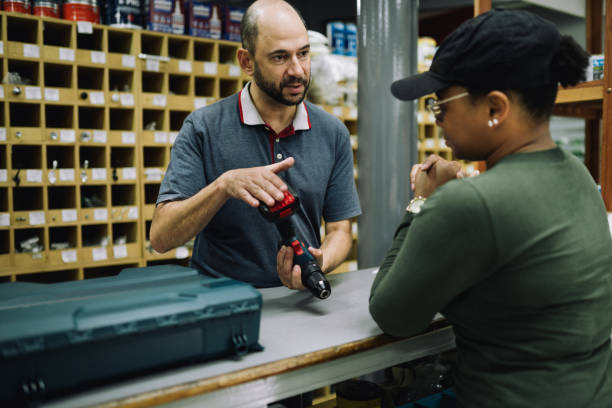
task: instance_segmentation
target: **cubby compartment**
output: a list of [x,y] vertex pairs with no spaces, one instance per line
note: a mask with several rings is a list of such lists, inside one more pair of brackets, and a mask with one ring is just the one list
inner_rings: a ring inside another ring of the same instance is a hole
[[96,267],[84,268],[84,279],[91,279],[107,277],[114,276],[118,275],[123,269],[133,267],[138,267],[138,264],[127,264],[123,265],[115,265],[100,267]]
[[110,130],[134,130],[134,110],[132,109],[110,108]]
[[152,167],[165,167],[166,163],[166,147],[143,147],[143,159],[145,168]]
[[[100,68],[81,66],[77,66],[77,75],[78,87],[79,89],[96,90],[102,90],[104,85],[104,68]],[[87,99],[87,95],[83,98],[83,94],[79,96],[83,99]]]
[[0,212],[6,212],[9,210],[8,201],[8,188],[4,187],[0,187]]
[[177,75],[169,74],[169,93],[177,95],[190,95],[190,76],[186,75]]
[[150,241],[150,230],[152,222],[151,220],[146,220],[145,223],[145,240],[146,242]]
[[147,109],[143,109],[143,130],[148,130],[152,131],[159,130],[163,130],[165,125],[164,120],[164,116],[165,110]]
[[141,53],[148,55],[165,56],[166,54],[164,48],[164,36],[160,35],[141,33]]
[[44,243],[44,228],[27,228],[23,229],[14,229],[15,248],[16,252],[25,253],[38,253],[43,251],[45,246]]
[[57,283],[69,281],[73,281],[78,279],[79,275],[78,269],[66,269],[68,270],[51,271],[45,272],[24,274],[20,274],[16,275],[16,281],[19,281],[35,283]]
[[73,24],[63,24],[55,22],[43,21],[43,44],[53,46],[64,47],[68,48],[72,47],[71,41]]
[[57,186],[51,187],[51,186],[47,188],[48,194],[48,209],[52,210],[55,209],[69,209],[76,208],[76,187],[72,186]]
[[133,243],[137,242],[138,238],[138,231],[136,222],[123,222],[121,223],[116,223],[112,224],[112,236],[114,245],[121,245]]
[[86,208],[107,207],[107,191],[106,186],[81,186],[80,189],[81,204],[81,208]]
[[133,39],[134,33],[127,31],[117,31],[110,29],[107,31],[108,37],[108,51],[112,53],[132,54],[133,48]]
[[195,77],[195,96],[202,97],[214,97],[215,83],[215,78],[201,77]]
[[112,185],[111,196],[111,205],[115,207],[116,206],[133,206],[137,204],[136,196],[136,185]]
[[134,167],[135,165],[135,149],[131,147],[111,147],[111,167],[115,168]]
[[219,62],[223,64],[237,64],[236,55],[239,46],[235,45],[219,44]]
[[36,61],[31,61],[12,59],[8,59],[8,71],[11,75],[7,79],[9,84],[34,85],[39,85],[39,69],[40,63]]
[[7,145],[3,144],[0,144],[0,170],[7,169]]
[[13,188],[12,192],[13,194],[13,211],[24,211],[43,210],[43,187],[19,187],[17,188]]
[[164,89],[164,74],[159,73],[147,72],[142,72],[142,92],[155,93],[162,93]]
[[5,125],[5,104],[4,102],[0,102],[0,127],[4,127]]
[[[10,239],[9,230],[0,230],[0,255],[4,255],[9,253],[10,251]],[[1,266],[5,266],[7,265],[3,265]]]
[[57,168],[62,169],[71,169],[75,167],[74,153],[75,153],[73,146],[47,146],[47,169],[51,169],[54,168],[54,162],[57,161]]
[[61,128],[70,129],[74,127],[74,106],[52,105],[45,105],[45,124],[47,128]]
[[160,184],[158,183],[152,183],[150,184],[148,183],[144,185],[144,192],[145,192],[144,196],[145,204],[154,204],[156,203],[160,188]]
[[240,84],[238,80],[237,80],[220,79],[220,98],[224,98],[229,96],[232,95],[240,90]]
[[42,169],[42,147],[38,145],[13,145],[11,157],[12,159],[12,166],[13,170],[22,169]]
[[79,149],[79,161],[81,169],[88,168],[106,168],[106,147],[97,147],[81,146]]
[[76,226],[67,226],[63,227],[49,227],[49,237],[50,245],[49,249],[54,250],[62,250],[77,247],[77,242],[78,235]]
[[179,131],[181,128],[185,119],[191,113],[187,111],[170,111],[170,131]]
[[103,28],[94,28],[92,33],[77,33],[77,48],[80,49],[98,51],[103,51]]
[[8,41],[12,41],[26,43],[37,43],[38,25],[38,19],[28,19],[11,16],[7,16],[7,37]]
[[73,88],[73,79],[72,81],[73,73],[72,67],[71,65],[44,63],[44,86],[48,87]]
[[214,54],[215,46],[214,42],[205,41],[194,39],[194,60],[198,61],[209,62],[214,62]]
[[134,75],[133,71],[109,69],[109,90],[117,92],[133,92],[133,87]]
[[93,225],[85,225],[81,226],[81,238],[82,246],[85,247],[101,246],[104,247],[108,245],[108,228],[107,224],[95,224]]
[[189,59],[189,40],[182,38],[168,38],[168,49],[169,57],[179,59]]
[[105,129],[105,115],[104,108],[87,107],[79,106],[78,109],[78,127],[82,129]]
[[40,127],[41,121],[40,104],[20,103],[9,103],[9,125],[12,127]]

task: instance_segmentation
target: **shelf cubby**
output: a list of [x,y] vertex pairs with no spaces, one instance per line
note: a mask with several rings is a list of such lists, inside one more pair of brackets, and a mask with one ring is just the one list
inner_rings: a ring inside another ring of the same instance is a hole
[[108,224],[92,224],[90,225],[83,225],[81,228],[81,241],[83,247],[93,247],[104,246],[108,245]]
[[165,40],[166,36],[158,34],[148,33],[141,32],[141,53],[148,55],[161,56],[167,56],[167,53],[165,49]]
[[161,167],[165,168],[167,164],[166,161],[166,147],[143,147],[143,168],[156,167]]
[[13,197],[13,211],[26,211],[43,210],[43,187],[18,187],[12,189]]
[[53,169],[53,162],[57,161],[58,166],[56,167],[59,169],[73,169],[75,166],[75,150],[74,146],[47,146],[46,151],[47,169]]
[[[104,69],[100,68],[84,66],[77,66],[77,76],[78,88],[84,90],[104,90]],[[81,96],[82,99],[87,99],[87,97],[83,98],[82,94]]]
[[61,23],[49,21],[43,21],[43,44],[46,45],[52,46],[69,48],[73,47],[72,40],[72,34],[74,25],[69,23]]
[[115,207],[120,206],[133,206],[137,205],[137,201],[136,186],[127,184],[127,185],[120,184],[116,185],[111,185],[111,206]]
[[169,74],[169,93],[176,95],[190,95],[190,82],[191,76],[187,75]]
[[156,203],[160,188],[160,184],[158,183],[146,183],[144,186],[144,203],[145,205],[154,204]]
[[73,88],[73,69],[72,65],[64,64],[44,63],[44,87]]
[[8,188],[6,187],[0,187],[0,212],[5,212],[9,211],[8,192]]
[[122,222],[118,223],[112,223],[112,237],[114,245],[123,244],[129,244],[137,242],[138,238],[138,226],[136,222]]
[[142,72],[142,92],[151,93],[163,93],[165,88],[164,85],[164,74],[160,73],[146,72]]
[[106,186],[99,185],[95,186],[81,186],[80,188],[81,208],[98,208],[107,206],[107,191]]
[[215,93],[215,85],[216,79],[211,77],[195,77],[195,97],[214,97]]
[[110,130],[134,130],[134,109],[110,108]]
[[84,164],[86,160],[88,164],[87,168],[106,168],[106,147],[88,146],[79,146],[79,163],[81,169],[86,168]]
[[169,112],[170,118],[170,124],[169,122],[170,127],[170,131],[179,131],[181,128],[183,123],[186,118],[191,112],[189,111],[176,111],[172,110]]
[[9,59],[8,61],[7,68],[8,72],[13,73],[19,74],[22,82],[19,84],[12,84],[18,86],[35,86],[40,84],[39,78],[40,72],[39,68],[40,64],[38,61],[34,61],[15,59]]
[[72,209],[77,207],[76,202],[76,187],[72,186],[51,186],[47,188],[48,202],[48,210],[61,209]]
[[220,85],[219,96],[220,98],[224,98],[234,94],[240,90],[240,80],[220,79],[219,84]]
[[18,17],[9,15],[6,20],[7,26],[7,40],[15,42],[36,44],[38,40],[38,24],[40,22],[36,19]]
[[67,270],[49,271],[37,273],[17,274],[16,277],[16,281],[19,281],[35,283],[47,283],[45,284],[77,280],[79,277],[79,273],[78,269],[65,269]]
[[190,41],[188,38],[168,37],[168,56],[171,58],[186,60],[191,58],[190,51]]
[[108,53],[130,54],[134,54],[134,32],[126,30],[122,30],[108,29],[107,33],[108,37]]
[[104,48],[103,34],[104,32],[102,28],[93,28],[93,33],[77,33],[77,49],[95,51],[102,51]]
[[13,170],[22,169],[42,169],[42,147],[38,145],[14,145],[12,147],[11,158]]
[[66,105],[45,105],[45,126],[48,128],[59,128],[70,129],[74,127],[74,107]]
[[41,123],[41,118],[40,105],[35,103],[27,103],[9,102],[9,126],[14,128],[27,127],[39,128]]
[[10,234],[9,230],[0,230],[0,255],[6,255],[10,253]]
[[135,148],[131,147],[116,147],[112,146],[111,149],[111,168],[118,168],[133,167],[136,165],[136,161]]
[[143,130],[164,130],[165,126],[165,122],[164,118],[165,116],[165,111],[160,109],[143,109]]
[[227,44],[219,43],[219,63],[226,64],[237,64],[236,54],[240,44]]
[[78,127],[81,129],[105,129],[105,108],[90,107],[80,106],[78,108]]
[[[63,226],[59,227],[49,227],[49,250],[59,250],[63,249],[76,248],[78,245],[78,234],[76,226]],[[59,243],[62,247],[57,247]]]
[[209,40],[193,39],[194,59],[196,61],[207,62],[211,62],[215,61],[215,42]]
[[113,92],[133,92],[134,88],[133,86],[134,82],[134,75],[133,71],[125,70],[109,69],[108,73],[109,79],[109,90]]

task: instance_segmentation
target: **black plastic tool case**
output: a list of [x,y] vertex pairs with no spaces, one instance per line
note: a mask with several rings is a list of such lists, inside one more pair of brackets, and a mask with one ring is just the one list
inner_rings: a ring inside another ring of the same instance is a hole
[[95,384],[151,372],[159,368],[231,355],[241,355],[252,350],[262,350],[258,343],[262,300],[259,292],[249,285],[229,279],[214,279],[203,276],[193,269],[172,265],[125,269],[118,276],[53,284],[40,284],[20,282],[0,284],[0,401],[16,403],[38,400],[88,387]]

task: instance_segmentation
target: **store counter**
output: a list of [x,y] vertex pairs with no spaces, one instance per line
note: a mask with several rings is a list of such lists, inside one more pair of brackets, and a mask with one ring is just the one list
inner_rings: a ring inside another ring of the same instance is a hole
[[265,348],[263,352],[253,352],[239,359],[227,358],[173,369],[91,390],[47,403],[45,407],[64,408],[96,405],[106,407],[128,406],[137,407],[165,405],[169,407],[260,407],[281,399],[422,357],[452,349],[454,345],[454,336],[448,323],[442,319],[435,320],[424,334],[405,339],[396,339],[382,333],[370,316],[368,310],[368,296],[377,269],[366,269],[328,276],[332,289],[331,297],[325,300],[316,299],[307,291],[293,291],[283,287],[279,288],[262,289],[263,303],[259,343]]

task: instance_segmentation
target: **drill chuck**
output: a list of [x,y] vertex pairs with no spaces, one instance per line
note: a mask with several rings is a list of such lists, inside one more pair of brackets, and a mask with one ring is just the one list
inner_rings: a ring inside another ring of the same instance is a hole
[[331,288],[329,283],[316,262],[312,261],[302,266],[302,283],[316,298],[325,299],[329,297],[331,293]]

